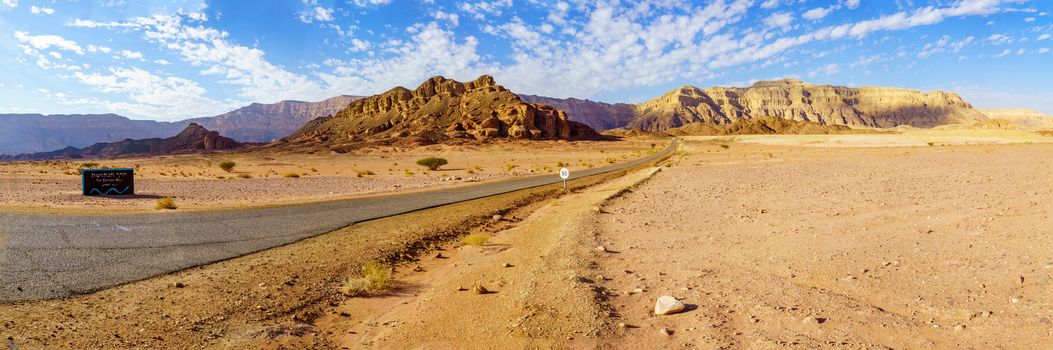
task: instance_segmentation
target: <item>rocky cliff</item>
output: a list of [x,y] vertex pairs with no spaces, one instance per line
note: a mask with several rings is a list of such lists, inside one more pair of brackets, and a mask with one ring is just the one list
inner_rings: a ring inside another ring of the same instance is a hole
[[576,98],[556,98],[532,95],[519,95],[526,102],[548,105],[565,112],[570,120],[585,124],[596,130],[603,130],[619,128],[627,124],[635,116],[635,106],[627,103],[618,103],[612,104]]
[[636,106],[635,117],[624,127],[653,131],[674,128],[695,122],[718,125],[724,125],[743,118],[749,119],[767,116],[793,120],[816,122],[820,124],[887,128],[902,125],[929,127],[946,124],[969,123],[985,120],[985,116],[956,94],[939,91],[925,93],[909,89],[874,87],[853,88],[838,86],[811,84],[792,79],[774,81],[760,81],[747,88],[731,88],[717,87],[704,89],[691,86],[684,86]]
[[586,125],[568,120],[564,112],[549,106],[524,102],[519,96],[497,84],[492,77],[484,75],[471,82],[463,83],[437,76],[429,79],[413,90],[397,87],[384,93],[355,101],[333,116],[316,119],[308,123],[296,133],[282,140],[282,144],[322,144],[333,146],[376,141],[407,141],[423,144],[459,139],[487,140],[498,138],[533,139],[576,139],[596,137],[595,131]]
[[99,143],[83,148],[67,147],[56,151],[8,156],[0,156],[0,161],[99,158],[108,158],[137,155],[152,156],[174,154],[203,152],[236,149],[245,145],[224,136],[215,131],[210,131],[195,123],[191,123],[182,131],[171,138],[130,139],[114,142]]
[[346,107],[352,102],[363,97],[343,95],[317,102],[283,101],[272,104],[265,104],[255,103],[230,112],[212,117],[191,119],[187,122],[195,122],[210,130],[217,131],[236,140],[247,142],[270,142],[292,134],[310,120],[320,117],[332,115]]

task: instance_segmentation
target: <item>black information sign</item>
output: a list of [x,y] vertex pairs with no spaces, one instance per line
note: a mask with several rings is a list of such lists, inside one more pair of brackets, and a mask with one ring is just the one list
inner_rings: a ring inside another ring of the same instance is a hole
[[115,195],[130,195],[134,194],[134,169],[128,168],[119,168],[115,169],[82,169],[82,187],[83,195],[87,196],[92,195],[100,196]]

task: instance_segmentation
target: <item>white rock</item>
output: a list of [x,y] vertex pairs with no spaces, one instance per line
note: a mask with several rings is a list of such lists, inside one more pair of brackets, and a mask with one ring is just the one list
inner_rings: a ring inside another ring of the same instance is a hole
[[654,311],[655,315],[666,315],[673,314],[681,312],[685,309],[685,305],[674,297],[672,296],[662,296],[657,299]]

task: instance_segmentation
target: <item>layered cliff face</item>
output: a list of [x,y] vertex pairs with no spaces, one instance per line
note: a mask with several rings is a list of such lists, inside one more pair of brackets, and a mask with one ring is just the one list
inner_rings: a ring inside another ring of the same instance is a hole
[[245,145],[224,136],[215,131],[210,131],[195,123],[191,123],[182,131],[171,138],[130,139],[114,142],[97,143],[83,148],[68,147],[56,151],[26,154],[14,156],[0,156],[0,160],[8,161],[17,160],[79,159],[86,158],[106,158],[137,155],[152,156],[188,153],[196,153],[221,150],[239,149]]
[[210,130],[217,131],[234,139],[246,142],[270,142],[289,135],[297,130],[310,120],[321,117],[332,115],[348,106],[352,102],[363,97],[343,95],[327,99],[320,102],[285,101],[272,104],[266,104],[254,103],[248,106],[226,113],[212,117],[191,119],[187,122],[195,122]]
[[999,119],[1008,121],[1024,129],[1044,129],[1053,128],[1053,115],[1048,115],[1032,109],[988,109],[979,111],[991,119]]
[[823,124],[888,128],[903,125],[919,127],[931,127],[944,124],[971,123],[986,120],[985,116],[955,94],[938,91],[926,93],[908,89],[873,87],[854,88],[811,84],[791,79],[774,81],[761,81],[748,88],[730,88],[718,87],[703,89],[690,86],[685,86],[636,106],[636,115],[625,127],[653,131],[670,129],[693,123],[724,125],[743,118],[750,119],[765,116]]
[[412,140],[417,143],[432,143],[455,139],[485,140],[499,138],[532,139],[577,139],[593,137],[597,134],[586,125],[568,120],[565,113],[549,106],[524,102],[520,97],[499,85],[489,76],[482,76],[471,82],[463,83],[437,76],[428,80],[412,91],[399,86],[387,92],[352,102],[348,107],[330,117],[318,118],[308,123],[296,133],[284,139],[280,143],[340,145],[369,141]]
[[519,95],[523,100],[532,103],[548,105],[565,112],[570,120],[583,123],[597,130],[604,130],[618,128],[627,124],[635,115],[635,105],[624,103],[611,104],[584,99],[570,98],[556,98],[532,95]]

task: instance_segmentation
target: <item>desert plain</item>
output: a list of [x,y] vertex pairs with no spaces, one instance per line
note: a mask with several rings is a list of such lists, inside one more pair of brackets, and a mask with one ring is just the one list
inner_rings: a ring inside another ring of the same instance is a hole
[[[1050,246],[1053,174],[1053,138],[1012,130],[921,130],[896,134],[700,136],[683,137],[675,154],[654,166],[574,181],[568,194],[551,185],[357,224],[335,232],[277,248],[68,299],[0,304],[0,334],[23,348],[74,347],[197,348],[553,348],[689,348],[712,349],[819,348],[872,349],[1035,349],[1053,343],[1053,250]],[[656,141],[647,139],[609,144],[601,154],[592,142],[471,153],[457,148],[441,153],[505,176],[522,176],[496,170],[512,160],[544,174],[555,154],[577,166],[646,153]],[[199,179],[224,184],[240,181],[297,181],[332,178],[337,182],[359,181],[350,171],[369,164],[393,182],[410,188],[403,173],[412,159],[438,150],[389,154],[387,158],[332,161],[331,155],[280,160],[296,169],[317,168],[319,174],[289,180],[273,176],[287,170],[252,159],[234,159],[249,165],[239,170],[271,176],[231,180]],[[361,277],[364,263],[382,261],[390,289],[364,296],[344,294],[348,281]],[[667,294],[686,305],[682,313],[654,315],[655,299]],[[159,168],[181,159],[198,164],[203,160],[191,157],[141,161],[142,168]],[[9,179],[12,167],[27,172],[30,165],[7,165]],[[447,186],[435,172],[424,177]],[[69,208],[95,205],[84,201]]]

